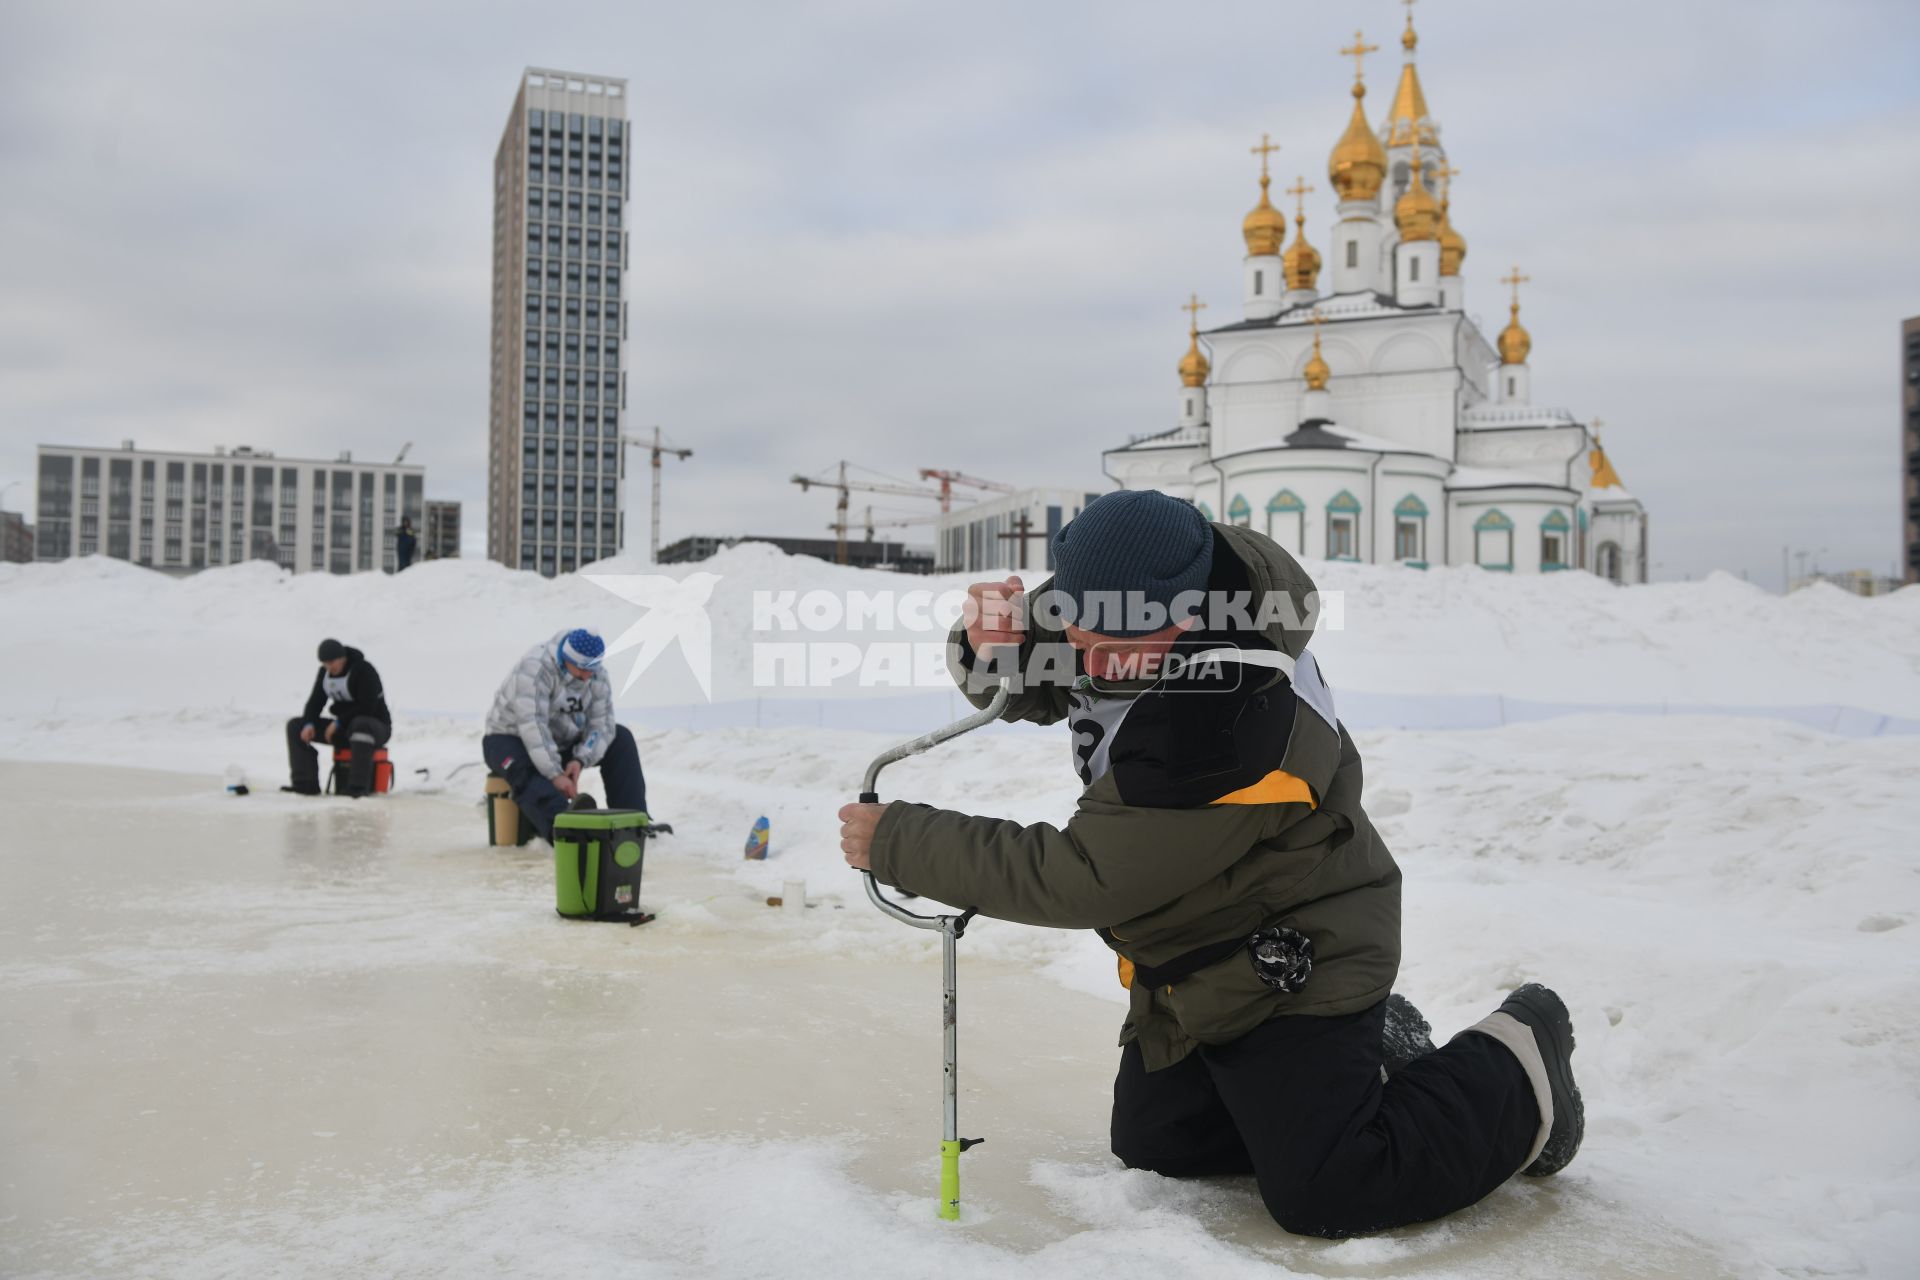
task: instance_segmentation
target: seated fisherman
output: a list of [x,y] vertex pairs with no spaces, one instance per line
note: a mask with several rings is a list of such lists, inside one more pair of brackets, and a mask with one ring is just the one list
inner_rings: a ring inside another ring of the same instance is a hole
[[[599,633],[585,627],[562,632],[529,650],[498,689],[486,722],[481,751],[489,767],[507,780],[513,799],[543,837],[551,843],[554,820],[580,797],[580,778],[584,768],[600,767],[610,809],[646,809],[646,788],[636,744],[629,730],[616,724],[609,678],[601,667],[606,645]],[[580,803],[591,806],[589,795]]]
[[[291,780],[282,790],[308,796],[321,793],[315,749],[311,745],[316,738],[335,747],[351,746],[352,756],[345,794],[359,797],[372,791],[375,749],[389,741],[392,723],[379,674],[361,651],[330,638],[322,641],[318,649],[319,668],[303,714],[287,722],[287,732]],[[331,718],[322,717],[330,702]]]

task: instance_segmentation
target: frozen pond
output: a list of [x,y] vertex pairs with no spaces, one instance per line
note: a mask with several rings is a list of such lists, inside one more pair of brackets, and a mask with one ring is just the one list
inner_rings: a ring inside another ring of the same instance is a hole
[[0,774],[9,819],[0,920],[0,1030],[4,1030],[4,1268],[10,1275],[603,1274],[1091,1274],[1148,1265],[1167,1273],[1447,1274],[1473,1272],[1708,1275],[1718,1266],[1680,1233],[1612,1204],[1580,1176],[1510,1186],[1452,1222],[1337,1246],[1285,1236],[1267,1220],[1248,1180],[1179,1184],[1118,1169],[1104,1142],[1117,1007],[962,948],[962,1132],[990,1139],[965,1160],[966,1222],[933,1220],[939,1065],[937,957],[927,940],[875,916],[848,882],[815,887],[806,913],[775,911],[721,864],[738,853],[663,840],[650,854],[644,898],[661,919],[641,929],[557,919],[545,849],[489,850],[482,815],[466,796],[406,794],[361,802],[224,794],[206,777],[7,763]]

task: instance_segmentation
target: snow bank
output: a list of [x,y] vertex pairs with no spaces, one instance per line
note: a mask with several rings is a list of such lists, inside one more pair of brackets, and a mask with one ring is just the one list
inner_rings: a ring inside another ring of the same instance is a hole
[[[472,559],[421,563],[402,575],[292,575],[258,561],[175,579],[101,556],[52,564],[0,565],[0,653],[10,674],[4,715],[44,718],[223,709],[293,714],[306,692],[316,640],[330,634],[363,648],[383,672],[397,713],[479,716],[513,660],[529,645],[566,625],[595,624],[613,640],[655,609],[706,591],[712,643],[712,699],[705,697],[679,648],[654,661],[620,701],[627,708],[727,704],[721,711],[668,714],[667,722],[702,728],[723,724],[832,723],[836,705],[862,695],[900,700],[894,715],[840,723],[896,730],[948,701],[938,671],[917,695],[899,687],[859,689],[848,676],[829,689],[756,687],[754,644],[803,641],[883,646],[937,641],[939,631],[838,626],[815,632],[756,631],[755,593],[964,591],[965,576],[924,579],[842,567],[748,543],[698,565],[652,569],[617,560],[552,580]],[[1315,638],[1315,653],[1361,724],[1449,727],[1487,725],[1586,707],[1666,710],[1817,707],[1811,721],[1826,728],[1850,723],[1838,708],[1859,708],[1869,732],[1880,716],[1920,719],[1920,588],[1867,600],[1821,585],[1781,599],[1723,574],[1702,582],[1618,589],[1582,572],[1520,577],[1459,568],[1424,571],[1314,562],[1309,567],[1325,590],[1343,593],[1344,628]],[[588,575],[650,575],[615,594]],[[623,682],[629,658],[613,664]]]

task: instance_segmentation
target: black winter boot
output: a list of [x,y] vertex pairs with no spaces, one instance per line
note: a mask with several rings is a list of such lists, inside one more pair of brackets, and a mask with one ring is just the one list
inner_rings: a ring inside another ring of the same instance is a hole
[[1549,1136],[1539,1156],[1521,1172],[1538,1177],[1557,1173],[1570,1163],[1580,1146],[1584,1135],[1584,1105],[1569,1064],[1575,1044],[1570,1015],[1562,1000],[1550,989],[1538,983],[1528,983],[1515,990],[1501,1005],[1500,1010],[1530,1028],[1543,1060],[1555,1114]]

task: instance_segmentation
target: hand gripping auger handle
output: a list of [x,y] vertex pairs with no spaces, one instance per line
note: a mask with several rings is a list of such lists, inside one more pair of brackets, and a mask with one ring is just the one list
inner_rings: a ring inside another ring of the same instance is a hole
[[[944,1109],[939,1217],[957,1221],[960,1201],[958,1162],[961,1153],[984,1139],[961,1139],[958,1135],[957,1098],[957,941],[976,912],[971,907],[958,914],[918,914],[886,896],[870,870],[863,872],[869,899],[885,914],[911,927],[940,931],[943,945]],[[882,769],[893,762],[925,752],[935,746],[999,719],[1010,698],[1010,683],[1003,679],[988,704],[973,714],[884,751],[871,762],[864,776],[859,803],[878,803],[877,780]]]

